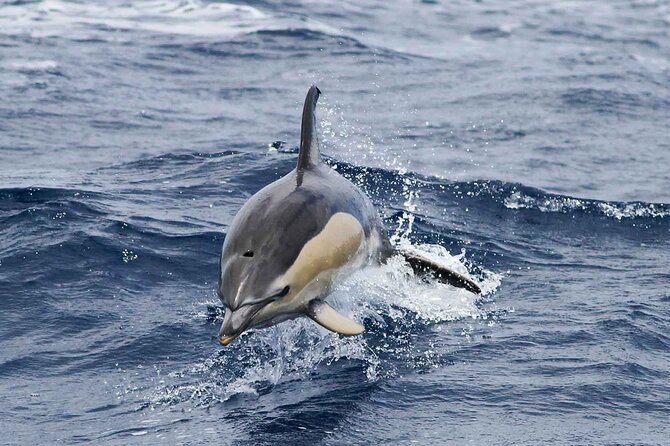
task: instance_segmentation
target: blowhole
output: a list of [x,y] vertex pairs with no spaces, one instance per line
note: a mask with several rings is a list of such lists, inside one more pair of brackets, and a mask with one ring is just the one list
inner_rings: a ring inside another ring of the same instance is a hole
[[252,257],[254,256],[254,252],[249,250],[250,251],[246,251],[243,255],[245,257]]

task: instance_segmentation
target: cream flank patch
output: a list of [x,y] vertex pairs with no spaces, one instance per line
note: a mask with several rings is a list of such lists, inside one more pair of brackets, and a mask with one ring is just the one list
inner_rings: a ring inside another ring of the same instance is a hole
[[[271,313],[282,313],[288,311],[297,311],[297,307],[304,306],[307,302],[299,302],[303,299],[317,297],[304,295],[303,291],[309,291],[305,288],[317,290],[327,287],[335,271],[343,266],[359,252],[364,238],[364,231],[358,220],[350,214],[341,212],[333,215],[321,232],[307,242],[287,272],[275,280],[271,288],[280,288],[288,285],[292,288],[288,296],[269,304],[258,314],[264,319]],[[301,295],[299,301],[292,302]]]
[[280,278],[279,282],[289,284],[297,289],[301,289],[320,273],[329,270],[341,267],[358,252],[364,233],[363,228],[356,218],[350,214],[341,212],[333,215],[324,228],[319,234],[307,242],[294,263],[284,275]]

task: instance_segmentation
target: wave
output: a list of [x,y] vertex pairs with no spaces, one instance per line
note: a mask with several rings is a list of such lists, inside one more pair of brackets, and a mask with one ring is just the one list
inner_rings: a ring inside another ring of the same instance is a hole
[[[263,154],[242,152],[234,150],[212,153],[167,154],[100,169],[91,174],[86,189],[79,187],[68,188],[24,187],[0,189],[0,221],[6,229],[5,235],[19,234],[9,238],[0,234],[6,247],[4,256],[21,254],[23,244],[36,247],[37,241],[51,247],[48,237],[77,244],[62,232],[67,227],[82,233],[84,241],[100,232],[94,225],[104,219],[110,235],[104,237],[111,246],[118,242],[115,237],[132,235],[148,242],[159,237],[162,245],[172,236],[198,245],[200,238],[210,239],[220,232],[221,223],[214,218],[214,207],[222,190],[226,192],[226,205],[218,213],[225,212],[224,227],[237,207],[253,193],[293,168],[293,159],[281,150]],[[395,233],[391,236],[397,242],[403,239],[423,240],[413,233],[450,230],[431,218],[436,209],[466,210],[469,219],[488,221],[493,218],[489,212],[523,212],[585,216],[637,223],[664,222],[670,217],[670,204],[658,203],[605,201],[555,194],[520,184],[493,180],[462,182],[455,182],[387,169],[356,166],[329,158],[328,163],[359,186],[388,214],[386,220]],[[210,205],[190,207],[187,213],[174,205],[184,200],[197,200]],[[125,243],[119,252],[129,251],[122,258],[131,259],[138,251]],[[241,158],[250,167],[241,174],[237,171]],[[165,219],[164,206],[174,207],[170,219]],[[429,215],[422,215],[422,207],[434,208]],[[213,179],[211,173],[214,169],[223,180]],[[415,230],[412,226],[415,218],[419,219],[420,227]],[[445,238],[425,240],[443,244]]]
[[[0,18],[0,34],[24,38],[62,37],[83,42],[121,42],[136,45],[138,37],[132,34],[118,31],[138,31],[171,36],[169,40],[148,38],[162,50],[183,49],[206,56],[268,57],[275,50],[294,52],[305,49],[324,48],[334,56],[357,55],[363,52],[374,54],[374,60],[420,58],[425,57],[381,45],[369,45],[361,40],[357,34],[346,35],[345,28],[331,26],[325,23],[282,8],[262,10],[252,6],[221,2],[207,3],[196,0],[155,0],[127,3],[72,2],[64,0],[43,0],[32,2],[19,2],[2,7]],[[44,72],[63,76],[58,62],[50,59],[43,60],[15,58],[4,62],[5,67],[21,72]],[[262,41],[260,50],[254,39]]]
[[[22,235],[5,240],[7,255],[21,252],[21,241],[32,234],[40,239],[45,238],[35,231],[57,234],[62,243],[62,230],[67,224],[89,236],[95,222],[104,219],[112,234],[134,234],[137,238],[152,239],[159,237],[210,237],[218,232],[221,224],[212,219],[215,199],[224,190],[227,194],[226,209],[231,212],[251,194],[293,168],[292,148],[260,154],[230,150],[213,153],[166,154],[99,169],[91,174],[86,188],[17,187],[0,189],[0,221],[9,233],[13,230]],[[469,218],[489,220],[491,208],[499,212],[536,212],[547,214],[581,215],[631,222],[667,221],[670,214],[670,204],[658,203],[606,201],[555,194],[520,184],[493,180],[457,182],[386,169],[356,166],[329,158],[328,163],[359,186],[391,216],[386,219],[395,232],[394,240],[409,239],[414,231],[411,224],[417,216],[425,226],[427,216],[421,215],[421,208],[426,206],[438,209],[463,209],[469,212]],[[159,202],[173,207],[176,201],[203,199],[210,204],[204,207],[191,207],[187,214],[177,208],[168,221]],[[250,167],[241,174],[237,170],[242,158]],[[212,170],[223,180],[212,180]],[[155,209],[149,204],[153,201],[161,209]],[[107,243],[115,244],[113,236]]]
[[221,2],[207,3],[195,0],[160,0],[136,2],[117,2],[105,3],[85,2],[81,3],[61,0],[45,0],[29,3],[22,2],[3,7],[0,17],[0,33],[14,35],[27,34],[34,37],[64,36],[79,40],[92,40],[125,39],[122,35],[110,36],[109,30],[129,30],[204,37],[231,37],[266,30],[281,30],[301,28],[336,34],[336,30],[314,20],[287,15],[267,13],[251,6]]
[[[400,195],[408,197],[408,193],[413,191],[424,199],[431,199],[431,194],[448,195],[455,205],[464,206],[484,201],[490,204],[501,205],[510,210],[525,210],[546,213],[560,213],[564,214],[577,213],[597,215],[618,220],[649,219],[662,219],[670,216],[670,203],[654,203],[639,201],[610,201],[576,197],[553,193],[518,183],[495,180],[479,180],[454,182],[436,177],[430,177],[407,171],[401,166],[397,167],[392,159],[388,168],[361,167],[348,163],[329,158],[327,162],[346,177],[363,188],[369,194],[375,196],[388,196],[390,188]],[[433,200],[446,202],[442,196]]]
[[533,209],[547,213],[569,213],[577,211],[600,214],[617,220],[645,218],[664,218],[670,216],[670,205],[659,203],[631,202],[610,202],[569,197],[544,193],[532,193],[524,192],[515,188],[503,202],[508,209]]

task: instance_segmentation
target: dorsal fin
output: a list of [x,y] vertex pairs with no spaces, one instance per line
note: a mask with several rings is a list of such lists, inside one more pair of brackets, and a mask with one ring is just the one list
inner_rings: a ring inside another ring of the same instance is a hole
[[315,84],[308,91],[305,101],[302,116],[301,141],[297,167],[299,171],[319,163],[320,157],[317,136],[315,111],[320,91]]

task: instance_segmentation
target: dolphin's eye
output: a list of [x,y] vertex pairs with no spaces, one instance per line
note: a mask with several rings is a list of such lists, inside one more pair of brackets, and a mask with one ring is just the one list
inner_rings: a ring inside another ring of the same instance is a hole
[[279,298],[286,296],[289,292],[290,290],[290,286],[286,286],[275,296]]
[[252,257],[254,256],[254,252],[250,250],[246,251],[243,255],[245,257]]

